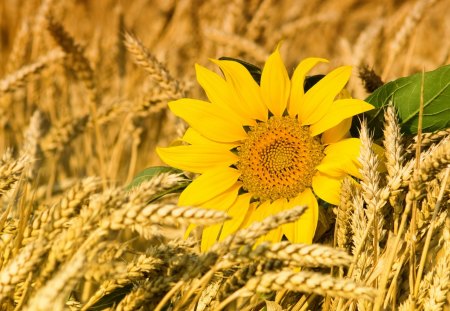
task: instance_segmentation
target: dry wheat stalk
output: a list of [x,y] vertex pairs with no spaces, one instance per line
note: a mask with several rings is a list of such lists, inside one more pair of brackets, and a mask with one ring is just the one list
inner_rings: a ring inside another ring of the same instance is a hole
[[78,281],[78,280],[82,278],[84,270],[86,269],[86,254],[84,254],[84,250],[79,250],[73,258],[65,263],[56,274],[55,277],[47,282],[44,287],[40,288],[30,300],[27,306],[24,310],[40,310],[44,311],[49,310],[64,310],[65,300],[70,292]]
[[0,80],[0,94],[3,93],[12,92],[24,84],[25,80],[31,76],[37,74],[47,66],[64,58],[64,54],[59,50],[55,49],[42,56],[33,63],[28,65],[24,66]]
[[63,25],[55,20],[52,16],[48,16],[47,21],[48,23],[47,28],[58,45],[62,48],[66,55],[66,59],[71,69],[73,69],[79,78],[90,92],[92,102],[96,103],[97,99],[96,100],[97,93],[93,70],[87,58],[85,57],[83,48],[75,42],[74,38],[64,29]]
[[241,288],[244,287],[249,280],[254,277],[263,275],[266,273],[276,271],[280,271],[284,266],[283,261],[276,259],[258,259],[248,264],[239,266],[235,271],[232,271],[232,273],[221,286],[217,297],[220,302]]
[[372,148],[372,139],[369,134],[366,122],[362,121],[360,134],[361,144],[359,160],[362,167],[360,170],[361,174],[361,180],[362,196],[367,205],[366,213],[369,221],[373,221],[373,230],[374,264],[377,264],[379,252],[379,243],[383,240],[384,234],[384,216],[381,209],[384,207],[389,196],[389,189],[385,187],[383,188],[380,187],[379,160]]
[[156,196],[161,193],[178,185],[186,182],[186,179],[179,174],[167,173],[161,173],[154,177],[141,183],[130,191],[128,195],[128,206],[124,208],[135,208],[139,205],[141,209],[151,201],[157,198]]
[[433,179],[425,186],[426,194],[425,198],[421,203],[421,208],[417,210],[417,218],[416,222],[419,232],[418,236],[424,236],[420,234],[427,230],[432,217],[434,208],[438,197],[440,188],[440,184],[437,179]]
[[[392,105],[388,105],[385,110],[384,116],[385,120],[384,131],[383,129],[384,136],[383,145],[384,143],[386,162],[386,167],[388,174],[388,180],[391,185],[394,179],[400,172],[401,168],[404,164],[404,149],[402,143],[402,136],[395,109]],[[395,187],[391,186],[392,189],[397,189],[401,186],[395,183]]]
[[90,115],[84,115],[80,117],[76,117],[73,119],[69,119],[57,125],[52,127],[47,135],[42,142],[42,149],[45,153],[54,155],[60,153],[67,148],[74,139],[78,136],[85,131],[86,126],[90,118]]
[[[127,285],[143,279],[151,273],[157,273],[157,270],[161,267],[163,263],[161,259],[152,256],[140,255],[126,266],[126,270],[125,272],[114,275],[114,279],[109,279],[105,281],[101,284],[99,288],[90,298],[88,302],[83,306],[83,310],[86,310],[96,303],[102,297],[111,293],[115,290],[123,287]],[[116,273],[119,272],[116,268]]]
[[[20,176],[13,189],[1,198],[0,219],[0,259],[3,270],[20,257],[23,250],[36,241],[29,238],[26,230],[25,247],[21,249],[23,228],[36,222],[37,229],[53,223],[50,211],[62,202],[58,196],[69,197],[68,180],[72,186],[83,175],[96,175],[106,170],[108,181],[121,183],[136,170],[155,164],[154,145],[169,142],[177,124],[183,133],[186,127],[172,116],[161,117],[170,98],[158,82],[140,90],[142,75],[124,55],[123,33],[126,26],[141,35],[142,42],[146,42],[176,70],[181,81],[194,81],[192,63],[228,51],[238,58],[258,54],[261,63],[282,37],[291,38],[283,43],[290,72],[301,56],[328,55],[339,62],[346,52],[335,47],[344,33],[354,62],[361,58],[374,61],[374,68],[382,66],[389,53],[385,46],[397,42],[409,51],[396,53],[395,64],[404,65],[405,75],[423,66],[435,68],[446,54],[449,44],[435,46],[420,44],[446,34],[445,19],[449,5],[444,1],[427,0],[440,6],[433,10],[423,9],[423,29],[415,25],[401,41],[398,27],[391,31],[379,18],[381,13],[386,21],[404,20],[403,29],[415,13],[407,10],[426,0],[388,1],[381,5],[375,2],[359,3],[355,0],[344,1],[302,2],[301,6],[293,6],[294,1],[243,0],[181,1],[154,1],[150,6],[141,1],[119,4],[118,12],[111,15],[110,4],[100,1],[35,1],[0,1],[0,30],[3,36],[0,58],[9,60],[0,64],[0,73],[16,75],[29,64],[39,61],[38,57],[52,51],[45,30],[48,11],[65,21],[63,25],[74,32],[67,37],[85,40],[86,51],[73,41],[92,72],[81,73],[84,64],[75,64],[76,50],[61,55],[70,70],[78,68],[77,76],[97,93],[100,114],[92,114],[81,132],[100,124],[105,143],[98,143],[90,134],[63,138],[53,146],[47,145],[47,155],[58,157],[67,145],[84,147],[87,152],[66,152],[54,170],[55,187],[48,181],[50,161],[42,161],[38,174],[28,182]],[[104,306],[109,309],[130,310],[168,308],[175,310],[195,310],[197,300],[216,284],[208,307],[213,310],[221,301],[215,301],[218,288],[224,297],[246,292],[239,290],[250,277],[261,277],[270,270],[269,261],[253,263],[231,261],[232,256],[263,249],[252,245],[259,233],[252,231],[237,238],[239,243],[219,246],[220,255],[212,252],[201,254],[176,239],[168,247],[153,234],[148,242],[130,230],[97,230],[101,219],[106,219],[126,205],[128,211],[139,204],[144,210],[149,202],[163,206],[173,203],[147,193],[127,193],[122,187],[90,195],[71,214],[57,213],[58,225],[47,245],[51,248],[23,279],[16,284],[0,305],[1,310],[21,310],[25,305],[34,310],[36,293],[64,275],[58,273],[63,265],[69,263],[78,247],[97,246],[104,250],[94,258],[87,259],[76,276],[81,278],[78,285],[66,283],[53,302],[62,308],[80,309],[96,292],[98,284],[116,284],[135,277],[139,280],[135,287],[118,305]],[[442,250],[443,224],[448,214],[448,186],[432,231],[430,220],[442,174],[435,174],[446,166],[444,155],[436,168],[432,167],[425,179],[415,177],[415,183],[421,184],[418,206],[416,259],[424,249],[425,233],[433,231],[421,285],[427,279],[426,294],[415,301],[407,299],[410,251],[406,246],[410,233],[395,229],[391,217],[385,217],[385,229],[399,234],[399,246],[393,247],[393,237],[379,244],[380,254],[377,266],[373,264],[373,235],[360,190],[354,189],[356,200],[346,193],[337,214],[336,245],[352,245],[355,262],[348,270],[341,268],[342,275],[369,284],[379,284],[381,292],[385,286],[380,277],[387,269],[389,292],[382,297],[383,309],[410,308],[416,302],[417,308],[442,309],[442,299],[448,283],[448,271],[436,265]],[[84,91],[74,87],[64,69],[48,62],[37,76],[16,77],[23,87],[0,97],[0,146],[12,146],[29,157],[22,175],[35,163],[38,144],[52,142],[41,140],[42,135],[29,136],[32,148],[27,151],[22,143],[23,128],[37,106],[57,128],[61,115],[76,116],[86,115]],[[336,299],[329,305],[316,295],[297,296],[281,292],[265,297],[284,309],[301,310],[373,310],[369,301]],[[390,150],[396,172],[381,173],[379,188],[387,184],[391,193],[389,201],[398,215],[404,209],[414,161],[397,163],[399,151],[396,146]],[[264,309],[262,297],[247,291],[248,295],[227,308],[246,311]],[[145,256],[161,261],[159,276],[144,276],[139,266],[140,250],[146,248]],[[421,149],[448,137],[448,128],[438,133],[421,135]],[[112,165],[99,169],[89,146],[98,146]],[[222,29],[215,40],[204,35],[203,29]],[[272,260],[276,271],[288,268],[285,261]],[[132,229],[142,232],[150,227],[144,222]],[[119,123],[128,124],[127,115],[131,117],[132,126],[123,131]],[[386,134],[397,145],[394,131],[391,127]],[[343,20],[338,18],[343,7],[350,10]],[[327,244],[331,238],[328,231],[319,241]],[[394,263],[391,268],[387,257],[392,251]],[[421,160],[431,157],[431,153],[422,152]],[[404,228],[409,227],[410,217],[406,214]],[[192,94],[195,98],[201,90],[192,88]],[[41,195],[49,183],[47,198]],[[123,142],[111,152],[120,137]],[[74,296],[68,298],[67,290],[73,290]],[[354,216],[341,212],[345,209],[349,214],[355,208]],[[350,42],[357,42],[352,53]],[[416,43],[410,39],[415,31]],[[145,188],[153,192],[158,186]],[[383,27],[383,36],[376,34]],[[267,27],[267,20],[275,26]],[[132,269],[137,274],[127,275]]]
[[46,17],[51,10],[56,12],[57,6],[54,0],[43,0],[33,13],[31,35],[32,33],[32,54],[39,53],[47,47],[48,43],[44,34],[46,29],[47,21]]
[[349,249],[350,245],[351,227],[350,227],[352,212],[352,199],[354,195],[354,187],[355,185],[350,178],[345,178],[342,183],[340,195],[340,203],[337,208],[336,223],[336,229],[335,234],[337,242],[337,246],[343,248]]
[[246,32],[245,37],[251,40],[256,40],[260,34],[266,26],[267,22],[267,18],[269,14],[272,0],[262,0],[252,18],[246,27]]
[[28,157],[25,155],[20,156],[18,159],[12,159],[12,149],[7,149],[0,160],[0,197],[4,195],[7,191],[11,189],[15,183],[19,180],[28,162]]
[[449,255],[448,244],[443,246],[443,254],[437,261],[432,270],[427,273],[421,281],[418,294],[417,304],[417,308],[422,308],[425,310],[442,310],[442,308],[445,303],[447,294],[450,289],[450,272],[448,268],[449,264]]
[[363,286],[347,279],[340,279],[332,278],[328,275],[323,275],[308,271],[295,272],[287,271],[283,271],[281,272],[266,273],[263,275],[249,280],[245,287],[248,291],[265,293],[276,290],[287,289],[295,291],[300,291],[322,295],[328,295],[336,297],[341,297],[351,299],[365,299],[371,301],[373,300],[376,294],[376,290],[373,288]]
[[0,271],[0,302],[7,298],[11,291],[13,291],[17,284],[25,280],[29,273],[32,273],[39,265],[44,258],[42,255],[48,250],[47,241],[41,239],[32,243],[21,249],[17,255]]
[[425,187],[425,183],[429,181],[437,173],[444,168],[450,163],[450,138],[446,138],[441,141],[435,147],[430,149],[423,157],[420,162],[421,163],[420,170],[415,172],[414,173],[410,183],[409,184],[409,191],[406,197],[406,204],[412,204],[412,201],[417,200],[423,197],[423,191]]
[[384,18],[380,18],[372,21],[359,35],[355,43],[353,48],[352,59],[352,65],[360,67],[365,61],[368,50],[382,30],[386,22]]
[[402,143],[402,137],[395,110],[390,104],[386,109],[385,114],[384,142],[387,174],[387,185],[390,190],[389,202],[393,208],[394,214],[394,232],[396,233],[398,229],[398,224],[400,215],[403,210],[403,206],[401,204],[401,195],[402,191],[400,188],[404,186],[411,176],[413,166],[415,162],[411,161],[405,164],[404,149]]
[[273,243],[275,244],[264,243],[260,244],[254,249],[250,246],[245,246],[239,251],[237,259],[244,260],[253,260],[265,258],[268,259],[275,259],[287,262],[295,266],[335,266],[348,265],[352,262],[352,257],[342,250],[317,244],[292,244],[288,242]]
[[176,226],[181,223],[193,223],[199,225],[208,225],[222,222],[230,218],[225,212],[191,207],[183,207],[172,204],[159,204],[157,203],[144,206],[129,206],[129,209],[121,209],[113,213],[109,219],[102,221],[102,227],[112,230],[119,230],[136,224],[141,225],[159,224],[169,226]]
[[306,207],[302,206],[298,206],[289,210],[283,211],[268,217],[262,221],[251,224],[248,228],[242,229],[231,235],[221,242],[212,246],[211,251],[218,253],[228,252],[240,248],[241,246],[252,245],[260,237],[284,224],[295,221],[306,211]]
[[131,292],[128,293],[117,305],[114,310],[117,311],[130,311],[139,310],[149,300],[153,297],[154,293],[159,291],[161,287],[155,286],[155,282],[149,280],[145,280],[145,281],[137,283]]
[[[446,137],[450,135],[450,129],[443,129],[438,131],[429,133],[422,133],[420,140],[421,146],[421,148],[425,148],[430,146],[440,141]],[[417,148],[418,137],[417,135],[413,137],[413,142],[409,145],[408,146],[406,150],[407,153],[414,153]]]
[[224,17],[222,23],[222,28],[225,32],[230,33],[235,33],[239,32],[239,23],[242,23],[244,11],[243,9],[244,7],[244,1],[242,0],[233,0],[228,4],[225,16]]
[[239,51],[244,52],[254,59],[258,62],[263,63],[267,58],[269,54],[265,49],[265,48],[256,43],[255,42],[244,37],[233,34],[226,33],[218,29],[214,28],[209,28],[204,30],[204,34],[207,39],[212,40],[218,43],[223,45],[230,46]]
[[42,113],[37,109],[33,114],[30,120],[28,128],[24,132],[24,139],[22,151],[30,160],[28,168],[27,177],[29,181],[32,181],[36,176],[40,163],[41,153],[40,140],[43,135],[43,118]]
[[24,20],[21,24],[16,36],[15,36],[11,51],[9,54],[8,61],[6,66],[7,72],[12,72],[23,66],[25,60],[27,55],[27,51],[31,42],[29,34],[30,30],[30,20]]
[[389,48],[389,52],[387,61],[382,76],[384,81],[387,76],[398,54],[405,44],[417,25],[421,21],[427,10],[431,6],[437,1],[435,0],[417,0],[413,8],[407,16],[404,21],[402,25],[391,42]]
[[158,87],[162,89],[167,96],[172,99],[180,98],[184,96],[184,92],[180,86],[178,81],[173,78],[163,64],[158,61],[137,38],[128,33],[125,33],[124,43],[129,52],[134,56],[136,64],[142,67],[149,75],[151,79],[157,83]]
[[99,190],[100,186],[100,179],[93,177],[89,177],[77,183],[62,197],[60,201],[51,208],[42,210],[34,215],[34,220],[31,226],[28,226],[25,230],[23,244],[27,244],[35,239],[40,235],[45,235],[51,240],[53,240],[60,234],[64,227],[71,219],[73,217],[79,213],[81,207],[89,196]]
[[281,29],[274,34],[273,42],[277,42],[282,39],[291,37],[305,29],[311,26],[316,24],[327,23],[332,23],[340,19],[340,14],[335,12],[324,12],[326,13],[312,14],[302,18],[298,17],[291,22],[286,23],[282,25]]
[[364,208],[364,203],[360,189],[355,189],[355,194],[352,201],[353,209],[352,221],[351,226],[353,235],[352,236],[352,253],[354,257],[354,262],[352,272],[349,271],[349,276],[356,280],[361,280],[365,279],[366,273],[373,264],[373,244],[369,243],[372,239],[373,230],[369,227],[369,223]]

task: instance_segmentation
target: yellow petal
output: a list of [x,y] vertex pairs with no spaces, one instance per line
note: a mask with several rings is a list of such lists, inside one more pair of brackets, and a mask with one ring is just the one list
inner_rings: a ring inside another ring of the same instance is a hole
[[373,109],[374,107],[368,103],[362,100],[354,99],[343,99],[334,101],[327,113],[317,122],[312,124],[310,128],[311,130],[311,135],[315,136],[322,133],[327,130],[337,125],[346,119],[356,115]]
[[334,127],[327,130],[322,134],[322,141],[324,144],[328,144],[335,143],[345,138],[349,138],[350,136],[349,130],[350,130],[352,122],[352,118],[347,118]]
[[190,127],[189,127],[183,136],[182,141],[186,142],[192,145],[196,145],[213,146],[210,148],[219,149],[230,150],[240,145],[239,143],[221,143],[213,141],[200,134],[199,132]]
[[217,74],[200,65],[196,64],[195,68],[196,72],[197,80],[204,90],[209,100],[213,103],[218,105],[227,113],[238,119],[241,124],[247,124],[248,122],[246,114],[241,114],[242,110],[240,102],[233,96],[233,91],[225,80]]
[[[220,61],[216,60],[211,60],[214,62],[223,70],[226,80],[230,86],[230,90],[234,90],[234,96],[235,108],[240,110],[239,114],[246,116],[248,120],[256,120],[266,121],[268,117],[268,112],[267,108],[264,104],[259,86],[254,80],[248,70],[241,64],[234,61],[224,60]],[[256,123],[247,123],[247,125],[252,125]]]
[[259,222],[270,214],[270,201],[265,201],[258,206],[257,206],[253,213],[250,216],[247,223],[245,224],[246,226],[247,227],[253,223],[255,222]]
[[184,206],[196,206],[208,201],[229,189],[234,185],[235,185],[241,173],[235,169],[228,167],[218,167],[207,171],[197,178],[191,183],[186,188],[181,194],[179,198],[178,204]]
[[313,177],[312,181],[312,185],[314,192],[318,197],[327,202],[334,205],[339,205],[339,198],[342,179],[337,179],[325,174],[321,173],[322,172],[317,172]]
[[307,58],[302,61],[299,64],[296,68],[293,74],[291,81],[290,96],[288,105],[287,110],[288,108],[289,115],[293,117],[297,115],[299,111],[299,107],[303,104],[304,90],[304,82],[306,74],[314,67],[317,63],[322,62],[328,63],[328,60],[320,58]]
[[242,224],[246,217],[249,210],[250,200],[252,195],[248,193],[239,195],[237,199],[233,205],[226,211],[232,219],[224,223],[222,230],[221,235],[219,240],[222,240],[235,232],[240,229]]
[[325,148],[325,156],[316,168],[319,171],[335,178],[342,178],[349,174],[358,178],[361,178],[361,174],[359,170],[361,166],[358,159],[360,152],[361,141],[356,138],[349,138],[330,145]]
[[211,246],[215,244],[219,239],[223,223],[219,223],[221,224],[217,224],[209,226],[204,228],[202,232],[201,247],[201,251],[204,252],[211,248]]
[[338,68],[337,68],[328,74],[310,89],[304,96],[303,104],[299,106],[299,119],[302,125],[309,125],[317,122],[327,114],[335,98],[341,91],[347,82],[351,74],[351,66],[343,66]]
[[292,207],[299,206],[307,206],[308,208],[306,211],[296,222],[287,224],[282,226],[283,235],[284,233],[290,242],[295,243],[312,243],[318,221],[318,203],[316,198],[309,187],[304,192],[299,195],[290,202],[289,203]]
[[[229,189],[208,201],[200,205],[201,208],[220,210],[224,211],[228,209],[236,200],[238,196],[238,192],[241,187],[241,184],[237,183]],[[188,227],[184,235],[185,240],[189,236],[190,232],[197,226],[192,224],[188,226]]]
[[184,239],[188,239],[188,238],[193,230],[198,226],[194,224],[190,224],[187,228],[183,236]]
[[224,238],[238,230],[242,224],[244,218],[248,210],[251,195],[245,194],[237,197],[234,203],[227,209],[227,213],[233,218],[224,222],[224,223],[212,225],[204,228],[202,234],[201,249],[203,252],[208,250],[213,244],[224,239]]
[[223,166],[227,167],[237,162],[238,158],[235,154],[222,148],[215,148],[210,145],[191,145],[189,146],[177,146],[165,148],[156,148],[156,152],[163,161],[170,166],[180,169],[196,173],[202,173],[218,166]]
[[261,81],[261,92],[266,105],[275,116],[282,116],[286,108],[290,92],[290,82],[289,77],[280,55],[278,46],[277,49],[271,54],[266,62],[262,72]]
[[349,158],[346,154],[342,154],[338,155],[334,153],[332,156],[326,155],[322,161],[316,168],[319,171],[335,178],[343,178],[348,174],[361,179],[361,174],[359,170],[361,167],[357,159]]
[[358,138],[349,138],[340,141],[336,143],[331,144],[326,147],[324,151],[325,154],[330,154],[334,153],[339,154],[343,152],[347,153],[350,156],[354,158],[358,158],[360,153],[361,140]]
[[[284,210],[287,204],[286,199],[279,199],[271,203],[268,201],[263,202],[260,206],[259,205],[249,218],[248,225],[250,225],[254,222],[260,222],[271,215],[275,214]],[[273,230],[261,237],[257,240],[256,245],[264,241],[279,242],[282,236],[282,231],[280,227]]]
[[247,134],[241,124],[217,105],[199,100],[185,98],[176,101],[170,102],[169,106],[172,112],[186,121],[190,126],[209,139],[220,142],[234,142],[247,138]]
[[200,207],[208,209],[225,210],[227,210],[235,201],[238,196],[239,189],[243,186],[240,182],[237,182],[227,190],[211,199],[207,201],[200,205]]

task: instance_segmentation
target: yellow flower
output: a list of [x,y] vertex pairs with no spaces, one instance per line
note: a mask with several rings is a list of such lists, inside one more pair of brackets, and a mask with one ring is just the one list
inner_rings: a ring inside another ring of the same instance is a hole
[[180,195],[178,205],[197,206],[227,211],[233,219],[222,224],[204,228],[201,249],[208,249],[215,241],[223,239],[238,229],[278,212],[299,205],[308,205],[308,210],[297,222],[284,225],[266,235],[261,240],[280,241],[284,234],[292,243],[312,243],[318,220],[318,204],[316,196],[327,202],[335,205],[339,203],[340,182],[348,175],[360,177],[358,159],[361,140],[354,138],[347,138],[352,116],[373,109],[371,105],[361,100],[348,98],[338,99],[351,74],[351,67],[345,66],[333,70],[305,93],[304,88],[305,75],[317,64],[328,60],[317,58],[307,58],[298,65],[290,80],[278,49],[269,57],[262,71],[260,86],[256,83],[246,68],[237,62],[226,60],[213,60],[223,72],[224,78],[201,66],[196,65],[197,80],[204,90],[210,102],[185,98],[169,103],[172,112],[186,121],[190,126],[181,140],[187,144],[165,148],[157,148],[157,152],[164,162],[176,168],[200,174]]

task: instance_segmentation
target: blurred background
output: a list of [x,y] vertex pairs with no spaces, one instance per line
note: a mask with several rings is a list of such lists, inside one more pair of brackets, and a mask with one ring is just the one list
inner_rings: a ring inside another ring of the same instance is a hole
[[[121,184],[128,183],[142,168],[161,164],[154,151],[155,147],[168,145],[182,133],[184,127],[167,109],[167,102],[180,97],[205,97],[195,80],[195,62],[214,69],[208,59],[226,56],[242,59],[261,66],[280,41],[281,51],[290,74],[303,58],[312,56],[330,59],[330,64],[317,66],[312,73],[325,73],[337,66],[348,64],[354,66],[354,74],[348,86],[354,97],[364,99],[367,95],[358,76],[358,68],[365,65],[372,69],[385,81],[417,72],[432,70],[449,63],[450,41],[450,0],[390,0],[376,1],[340,0],[307,1],[297,0],[213,0],[209,1],[193,0],[137,0],[131,1],[109,0],[40,0],[0,0],[0,152],[11,146],[15,152],[32,145],[36,168],[31,178],[48,195],[71,184],[74,179],[90,175],[101,176],[104,181]],[[125,40],[127,32],[133,36]]]

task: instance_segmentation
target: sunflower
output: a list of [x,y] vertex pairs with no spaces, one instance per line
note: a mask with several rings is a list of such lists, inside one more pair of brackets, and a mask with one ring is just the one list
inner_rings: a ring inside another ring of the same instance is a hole
[[360,178],[358,157],[361,143],[359,139],[348,137],[352,116],[373,109],[372,105],[358,99],[342,98],[342,92],[351,74],[351,66],[343,66],[333,70],[305,92],[304,87],[306,74],[316,65],[327,60],[320,58],[307,58],[298,65],[290,79],[278,48],[269,57],[264,66],[259,85],[252,77],[248,70],[238,62],[230,60],[212,60],[223,72],[224,78],[200,65],[196,65],[197,79],[210,101],[185,98],[168,103],[172,112],[190,125],[182,138],[183,144],[164,148],[157,148],[157,153],[166,164],[179,169],[200,174],[181,194],[178,204],[184,206],[197,206],[227,211],[232,219],[221,224],[208,227],[203,229],[201,249],[208,249],[215,241],[223,239],[235,231],[270,215],[298,205],[307,205],[308,209],[297,222],[283,225],[260,239],[277,242],[284,236],[293,243],[311,243],[318,223],[318,202],[316,196],[324,201],[334,205],[339,204],[339,193],[342,180],[349,175]]

